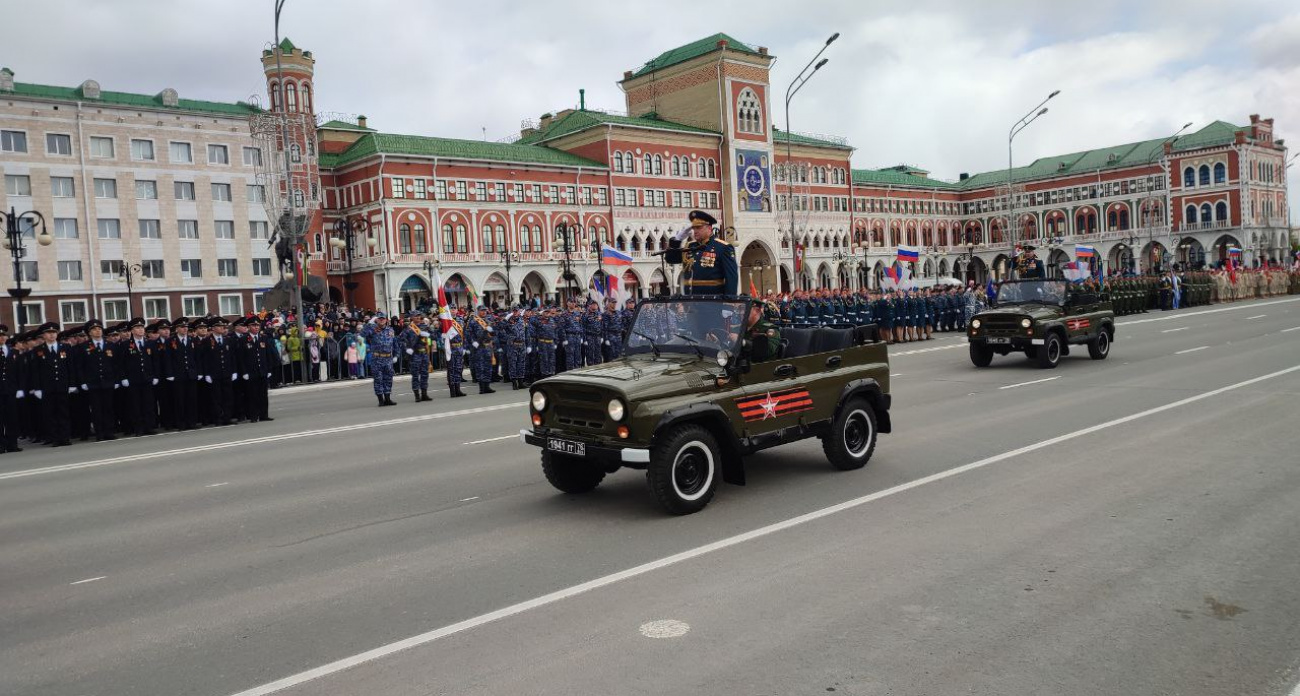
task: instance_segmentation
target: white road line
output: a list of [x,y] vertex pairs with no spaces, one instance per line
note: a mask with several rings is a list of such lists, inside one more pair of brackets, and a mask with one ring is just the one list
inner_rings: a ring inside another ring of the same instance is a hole
[[518,433],[512,434],[503,436],[471,441],[463,443],[463,445],[471,445],[487,443],[508,439],[518,439]]
[[474,496],[468,498],[462,499],[458,502],[467,502],[477,500],[481,497],[477,496]]
[[1168,333],[1181,331],[1189,329],[1191,327],[1180,327],[1178,328],[1170,329],[1166,330],[1162,330],[1162,333]]
[[1281,333],[1285,333],[1293,331],[1300,330],[1300,326],[1296,326],[1298,327],[1294,327],[1282,330]]
[[1191,317],[1230,311],[1236,311],[1244,309],[1253,309],[1265,306],[1288,303],[1300,302],[1300,298],[1295,298],[1237,305],[1205,310],[1135,320],[1117,321],[1118,325],[1132,325],[1180,319]]
[[1300,370],[1300,364],[1292,367],[1233,384],[1008,451],[867,495],[768,525],[518,603],[453,624],[400,640],[262,685],[238,693],[233,696],[265,696],[339,672],[496,621],[514,616],[626,580],[843,512],[901,493],[1103,430],[1124,424]]
[[895,377],[902,376],[905,374],[903,373],[892,373],[891,372],[890,377]]
[[1203,350],[1208,349],[1209,346],[1201,346],[1194,348],[1188,349],[1176,352],[1175,355],[1179,355],[1186,354]]
[[4,473],[0,475],[0,481],[66,471],[100,467],[108,465],[161,458],[168,458],[178,455],[220,450],[250,445],[279,443],[288,440],[321,435],[329,435],[396,425],[401,425],[521,407],[526,406],[526,401],[490,406],[373,422],[291,433],[185,448],[117,457],[78,463]]
[[69,583],[71,585],[78,585],[92,582],[104,579],[107,577],[105,576],[99,576]]
[[1061,378],[1061,376],[1052,377],[1036,380],[999,387],[1002,390],[1015,388],[1023,386],[1047,382],[1053,381]]
[[1266,314],[1259,314],[1261,315],[1250,316],[1252,317],[1247,317],[1247,320],[1252,320],[1260,318],[1263,318],[1267,316]]
[[204,487],[206,488],[213,488],[228,485],[228,482],[221,482],[219,483],[209,484]]
[[962,347],[967,344],[964,342],[962,343],[957,343],[952,345],[940,346],[922,349],[918,349],[894,353],[890,352],[890,357],[894,357],[918,354],[926,353]]

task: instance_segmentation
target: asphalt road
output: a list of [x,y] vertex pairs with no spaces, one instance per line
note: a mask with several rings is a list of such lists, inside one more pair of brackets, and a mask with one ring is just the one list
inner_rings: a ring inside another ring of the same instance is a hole
[[542,478],[535,451],[514,438],[527,413],[522,391],[414,404],[399,383],[399,408],[375,409],[368,383],[275,393],[273,422],[0,456],[0,694],[152,694],[352,694],[1242,694],[1295,695],[1300,677],[1300,431],[1300,297],[1124,318],[1109,360],[1094,363],[1078,350],[1055,371],[1039,371],[1022,358],[997,358],[990,369],[972,368],[961,340],[950,335],[892,350],[895,433],[883,436],[866,470],[833,472],[814,440],[753,456],[746,488],[724,486],[705,512],[678,519],[661,514],[638,472],[619,472],[585,497],[558,494]]

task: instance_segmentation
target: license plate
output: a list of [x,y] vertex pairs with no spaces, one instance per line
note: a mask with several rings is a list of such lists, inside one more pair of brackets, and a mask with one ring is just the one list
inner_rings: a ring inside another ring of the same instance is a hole
[[1012,341],[1010,338],[1002,337],[990,337],[986,339],[986,343],[993,344],[1008,344]]
[[547,443],[547,450],[577,456],[585,456],[585,443],[566,440],[555,438],[548,438]]

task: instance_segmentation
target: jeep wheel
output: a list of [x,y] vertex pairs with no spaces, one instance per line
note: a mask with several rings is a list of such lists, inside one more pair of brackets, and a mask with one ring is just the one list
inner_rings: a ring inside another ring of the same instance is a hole
[[977,367],[986,367],[990,365],[992,361],[994,352],[991,346],[979,343],[970,343],[969,347],[970,357],[973,364]]
[[877,437],[876,417],[871,405],[862,399],[853,399],[842,407],[833,424],[830,433],[822,438],[823,451],[832,465],[839,470],[852,470],[861,468],[867,463],[873,453]]
[[596,488],[605,476],[605,471],[582,459],[546,451],[542,451],[541,456],[542,469],[547,480],[554,488],[566,493],[586,493]]
[[1045,344],[1039,347],[1036,356],[1038,367],[1048,369],[1057,367],[1062,354],[1062,344],[1058,334],[1054,332],[1050,332],[1046,335]]
[[698,512],[708,504],[716,489],[720,459],[719,449],[715,439],[707,430],[697,425],[683,425],[668,431],[653,448],[647,471],[647,479],[651,492],[662,507],[672,514],[683,515]]
[[1094,360],[1103,360],[1109,355],[1110,341],[1109,332],[1104,328],[1098,332],[1097,336],[1088,342],[1088,350],[1090,357]]

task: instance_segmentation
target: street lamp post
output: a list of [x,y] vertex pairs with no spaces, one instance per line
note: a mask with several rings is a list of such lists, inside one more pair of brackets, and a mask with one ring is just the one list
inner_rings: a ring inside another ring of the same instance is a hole
[[759,288],[758,289],[760,294],[765,291],[765,277],[764,270],[772,265],[765,259],[759,259],[745,266],[749,271],[750,275],[749,279],[752,286],[752,275],[754,269],[758,269],[760,276]]
[[0,217],[4,217],[6,235],[3,246],[11,252],[15,287],[8,290],[9,295],[17,301],[15,313],[19,333],[24,332],[26,328],[26,309],[22,300],[31,294],[31,288],[22,288],[22,263],[27,253],[24,241],[25,232],[32,231],[38,244],[48,247],[54,239],[46,229],[44,217],[35,210],[17,214],[12,206],[8,214],[0,210]]
[[[790,213],[790,233],[793,239],[795,232],[795,209],[793,197],[793,186],[792,133],[790,121],[790,105],[793,98],[806,82],[830,60],[824,59],[817,63],[818,59],[831,44],[838,39],[840,34],[836,32],[829,37],[822,47],[803,69],[797,74],[788,87],[785,98],[786,156],[785,168],[787,188],[787,207]],[[793,240],[791,244],[792,268],[795,251]]]
[[566,288],[568,292],[564,300],[571,300],[573,296],[572,284],[576,276],[573,271],[573,265],[572,254],[577,252],[576,240],[582,229],[579,225],[562,222],[555,226],[555,245],[564,253],[564,258],[559,264],[559,269]]
[[1016,226],[1014,215],[1014,209],[1015,205],[1013,179],[1013,152],[1012,148],[1014,137],[1030,125],[1035,120],[1047,113],[1048,109],[1044,105],[1060,93],[1060,90],[1053,90],[1042,102],[1020,119],[1010,128],[1008,138],[1008,158],[1007,181],[1008,190],[1007,199],[1007,232],[1010,237],[1010,248],[1014,249],[1017,241]]
[[[347,292],[347,300],[349,307],[355,307],[355,290],[358,285],[353,279],[353,267],[356,250],[354,239],[355,234],[367,234],[370,226],[364,218],[351,219],[344,217],[335,222],[335,230],[339,235],[330,239],[331,247],[343,251],[347,265],[346,278],[344,285]],[[367,246],[373,251],[378,242],[376,238],[367,237]]]
[[127,289],[128,311],[128,316],[135,316],[133,298],[133,290],[135,277],[143,274],[143,268],[142,264],[138,263],[131,264],[123,263],[119,271],[117,281],[125,284]]
[[514,305],[514,291],[511,276],[512,263],[517,262],[520,258],[518,252],[514,252],[509,249],[508,242],[506,242],[499,255],[506,272],[507,288],[507,305]]

